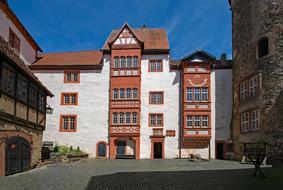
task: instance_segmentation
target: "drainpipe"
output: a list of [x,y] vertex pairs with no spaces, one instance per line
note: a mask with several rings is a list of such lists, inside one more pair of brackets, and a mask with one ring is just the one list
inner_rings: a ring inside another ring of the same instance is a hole
[[181,158],[181,150],[183,138],[182,139],[183,134],[182,125],[183,121],[182,117],[183,119],[183,110],[182,103],[183,97],[182,99],[183,95],[182,88],[183,88],[182,81],[182,76],[183,72],[181,68],[181,71],[178,65],[178,70],[180,71],[180,75],[179,79],[180,83],[179,88],[179,158]]

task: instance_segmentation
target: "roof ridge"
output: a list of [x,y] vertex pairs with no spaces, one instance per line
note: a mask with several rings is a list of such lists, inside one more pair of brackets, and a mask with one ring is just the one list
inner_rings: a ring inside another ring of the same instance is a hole
[[53,52],[39,53],[39,57],[41,55],[56,54],[60,54],[73,53],[89,52],[101,52],[101,50],[99,49],[95,50],[80,50],[76,51],[75,49],[75,51],[71,51],[57,52]]

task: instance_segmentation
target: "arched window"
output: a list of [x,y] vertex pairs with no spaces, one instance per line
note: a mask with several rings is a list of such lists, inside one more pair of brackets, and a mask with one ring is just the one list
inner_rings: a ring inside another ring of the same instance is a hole
[[127,88],[126,93],[126,98],[129,99],[131,98],[131,89],[129,88]]
[[123,69],[125,68],[125,57],[121,57],[120,60],[120,68]]
[[119,57],[114,57],[114,68],[119,68]]
[[131,113],[127,112],[126,115],[126,124],[130,124],[131,122]]
[[132,114],[132,124],[137,124],[137,114],[138,113],[134,112]]
[[106,157],[106,149],[107,151],[106,147],[106,143],[104,142],[98,142],[97,145],[97,157]]
[[133,68],[137,68],[138,66],[138,58],[139,57],[135,56],[133,58],[133,66],[132,64]]
[[114,89],[113,92],[113,99],[118,99],[118,89]]
[[116,113],[113,113],[113,124],[117,124],[118,122],[118,113],[114,112]]
[[134,88],[133,91],[133,97],[134,99],[138,98],[138,92],[137,88]]
[[119,117],[120,115],[119,119],[120,121],[119,122],[120,124],[124,124],[124,113],[120,112],[122,113],[119,113]]
[[120,96],[121,100],[123,98],[125,98],[125,93],[123,88],[121,88],[120,91]]
[[260,58],[269,54],[269,46],[268,42],[269,44],[268,40],[269,41],[267,37],[264,37],[260,39],[258,43],[257,52],[258,50],[257,55],[258,53],[258,58]]
[[126,67],[129,68],[131,68],[132,60],[132,59],[129,55],[127,58],[127,63]]

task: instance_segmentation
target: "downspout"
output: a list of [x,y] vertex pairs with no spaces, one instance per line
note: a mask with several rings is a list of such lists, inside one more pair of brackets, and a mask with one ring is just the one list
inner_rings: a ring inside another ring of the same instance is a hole
[[183,133],[182,127],[183,115],[182,102],[183,98],[182,89],[183,88],[182,81],[182,68],[181,70],[178,65],[178,68],[178,69],[180,73],[179,82],[180,80],[179,85],[180,83],[179,88],[179,158],[181,158],[181,150],[183,138],[182,139]]

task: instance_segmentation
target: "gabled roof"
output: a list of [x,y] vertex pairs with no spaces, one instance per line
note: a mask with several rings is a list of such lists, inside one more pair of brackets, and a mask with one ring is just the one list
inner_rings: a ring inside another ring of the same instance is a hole
[[169,44],[167,34],[165,29],[153,28],[145,28],[147,27],[139,28],[132,28],[128,25],[126,24],[120,29],[112,30],[102,49],[108,51],[106,50],[110,50],[109,43],[112,44],[125,26],[129,27],[130,31],[136,36],[138,40],[144,44],[144,50],[169,50]]
[[181,60],[186,61],[190,61],[194,60],[207,61],[212,61],[217,60],[215,59],[217,58],[212,55],[208,53],[203,50],[198,50],[186,56]]
[[31,71],[27,65],[20,59],[18,55],[16,55],[14,51],[10,46],[6,40],[1,36],[0,37],[0,54],[1,54],[8,59],[14,64],[15,64],[15,67],[21,71],[23,73],[32,81],[41,87],[47,94],[47,95],[52,97],[53,95],[40,81]]
[[123,31],[126,27],[134,36],[141,45],[143,43],[139,38],[137,34],[135,34],[135,30],[134,32],[129,25],[127,24],[129,23],[125,23],[121,28],[119,32],[118,32],[114,35],[113,39],[110,39],[112,40],[108,42],[108,45],[111,46],[117,39]]
[[89,51],[68,52],[47,53],[44,53],[39,55],[39,59],[31,65],[31,69],[36,69],[45,68],[53,66],[57,67],[64,66],[95,66],[102,65],[102,58],[103,56],[102,51],[98,50],[91,50]]
[[18,18],[10,8],[8,4],[7,0],[0,0],[0,7],[7,16],[13,23],[17,28],[23,35],[26,39],[33,47],[35,49],[42,52],[42,50],[35,40],[33,38],[29,33],[21,22]]

